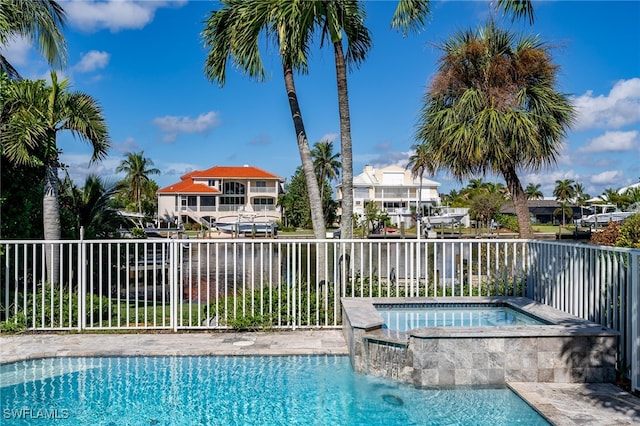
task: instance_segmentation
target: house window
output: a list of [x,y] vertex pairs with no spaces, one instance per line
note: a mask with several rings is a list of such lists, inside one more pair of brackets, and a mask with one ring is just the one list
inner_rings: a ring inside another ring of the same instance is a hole
[[220,197],[220,204],[231,205],[244,205],[245,203],[245,197]]
[[226,194],[245,194],[245,185],[241,183],[237,182],[225,182],[223,186],[223,193]]
[[200,203],[202,207],[208,207],[215,206],[216,204],[216,198],[213,196],[201,196],[201,198]]
[[274,203],[274,199],[272,198],[254,198],[253,200],[253,204],[256,205],[273,205]]
[[255,183],[255,187],[258,188],[266,188],[267,186],[266,181],[256,181]]
[[209,179],[208,182],[208,186],[211,187],[216,187],[216,180],[213,179]]

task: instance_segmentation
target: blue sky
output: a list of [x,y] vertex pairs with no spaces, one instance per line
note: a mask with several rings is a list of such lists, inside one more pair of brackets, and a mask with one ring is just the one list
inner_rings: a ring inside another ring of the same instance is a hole
[[[65,33],[69,51],[68,66],[59,73],[71,80],[73,88],[92,95],[102,105],[109,126],[112,146],[107,159],[88,168],[89,151],[86,145],[68,135],[58,137],[63,159],[76,183],[82,184],[89,170],[113,181],[119,178],[114,171],[126,152],[143,151],[163,173],[154,177],[161,188],[178,181],[180,174],[217,165],[255,165],[290,180],[300,162],[277,53],[272,47],[262,53],[270,78],[264,83],[252,81],[237,70],[229,69],[224,88],[209,82],[203,72],[206,53],[200,35],[207,15],[220,5],[211,1],[110,1],[60,0],[69,18]],[[580,115],[565,141],[556,166],[537,173],[521,172],[523,184],[541,184],[545,196],[550,196],[557,179],[572,179],[583,184],[592,197],[608,189],[639,182],[640,174],[640,1],[539,1],[534,3],[535,25],[502,19],[504,25],[523,32],[537,34],[554,47],[553,56],[560,68],[558,90],[571,95]],[[432,1],[432,16],[425,31],[404,38],[389,27],[395,1],[367,1],[367,25],[372,33],[373,47],[366,62],[349,74],[349,86],[355,175],[367,164],[377,167],[407,164],[424,91],[435,71],[439,52],[435,46],[457,31],[477,27],[491,15],[489,1]],[[313,50],[308,76],[296,76],[299,99],[310,143],[329,138],[339,148],[337,100],[332,48],[317,44]],[[16,40],[2,51],[26,78],[48,78],[48,66],[27,41]],[[441,192],[465,186],[441,172],[432,178],[442,183]],[[488,176],[484,180],[499,181],[498,177]]]

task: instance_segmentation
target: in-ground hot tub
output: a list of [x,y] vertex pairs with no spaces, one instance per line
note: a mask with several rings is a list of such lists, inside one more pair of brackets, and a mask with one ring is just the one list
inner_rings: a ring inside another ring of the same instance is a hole
[[[471,298],[343,298],[343,330],[349,347],[352,364],[355,370],[364,373],[392,378],[419,386],[492,385],[502,385],[508,382],[607,382],[615,379],[617,332],[564,313],[526,298],[512,297],[475,297]],[[486,311],[499,312],[492,318]],[[496,318],[502,318],[507,322],[495,323]],[[483,316],[491,323],[483,324],[481,320]],[[511,315],[515,317],[513,321],[505,319]],[[385,312],[386,320],[377,308]]]
[[381,316],[384,322],[382,327],[391,330],[403,332],[424,327],[494,327],[540,325],[550,325],[548,321],[521,310],[516,309],[505,303],[404,303],[382,304],[375,303],[374,306]]

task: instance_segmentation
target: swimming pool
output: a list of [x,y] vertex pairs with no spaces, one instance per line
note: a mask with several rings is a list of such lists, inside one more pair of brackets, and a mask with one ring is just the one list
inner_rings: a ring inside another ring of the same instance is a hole
[[548,424],[541,416],[509,389],[418,389],[387,380],[354,373],[347,356],[317,356],[232,357],[231,356],[199,357],[60,358],[30,360],[0,366],[0,400],[2,423],[10,425],[46,424],[67,425],[243,425],[312,424],[361,425],[365,424],[406,425],[410,424],[433,425],[510,425],[514,424],[541,425]]
[[384,304],[374,305],[384,320],[384,328],[402,332],[423,327],[491,327],[514,326],[545,325],[549,323],[522,312],[516,310],[510,307],[496,304],[491,305],[485,304],[467,304],[463,305],[447,304],[435,304],[417,304],[411,307],[404,304],[396,305]]

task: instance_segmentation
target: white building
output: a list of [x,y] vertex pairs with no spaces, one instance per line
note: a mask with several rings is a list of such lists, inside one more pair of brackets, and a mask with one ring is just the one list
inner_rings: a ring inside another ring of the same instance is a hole
[[[364,215],[366,205],[370,202],[375,202],[377,206],[388,214],[393,224],[398,225],[403,222],[408,226],[412,226],[412,207],[415,212],[419,203],[420,181],[419,177],[413,177],[411,171],[398,166],[392,166],[376,169],[371,166],[365,166],[362,173],[354,177],[354,214]],[[437,189],[441,184],[430,179],[422,178],[421,203],[422,207],[440,205],[441,201]],[[337,200],[341,201],[343,197],[342,187],[340,183],[337,187]]]
[[181,176],[181,181],[157,191],[158,199],[158,219],[162,222],[170,224],[185,222],[189,219],[202,224],[210,224],[218,222],[271,222],[282,219],[280,209],[276,206],[278,197],[282,190],[284,179],[261,169],[247,165],[243,166],[215,166],[205,170],[197,170]]

